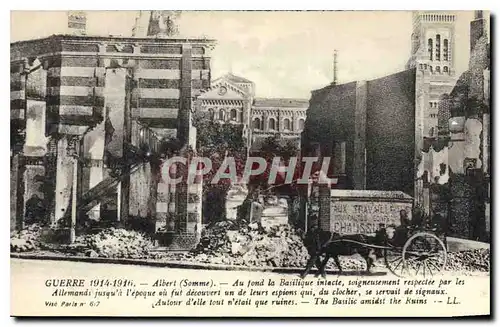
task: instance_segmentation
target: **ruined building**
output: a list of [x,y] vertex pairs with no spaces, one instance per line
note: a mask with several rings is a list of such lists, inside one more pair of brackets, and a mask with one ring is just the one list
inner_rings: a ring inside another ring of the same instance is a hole
[[490,136],[490,33],[488,12],[476,11],[474,20],[470,24],[470,50],[469,68],[461,75],[451,91],[442,95],[439,104],[438,138],[434,140],[427,140],[422,152],[425,164],[419,167],[419,176],[428,194],[428,203],[431,212],[447,216],[450,224],[450,232],[455,235],[472,239],[489,240],[490,224]]
[[[321,229],[345,233],[359,233],[374,232],[378,227],[378,223],[398,222],[399,210],[410,207],[415,188],[414,175],[419,144],[415,135],[422,134],[422,121],[419,117],[426,100],[418,90],[425,79],[425,71],[410,69],[371,81],[359,81],[337,85],[333,84],[312,92],[304,131],[302,135],[302,156],[308,157],[330,158],[328,173],[333,182],[330,186],[320,185],[316,190],[314,185],[308,192],[309,202],[302,201],[301,213],[307,227],[312,223],[306,215],[313,216],[316,211]],[[346,199],[361,204],[389,202],[383,213],[379,211],[363,214],[358,212],[336,211],[335,202],[340,194]]]
[[107,37],[82,35],[80,26],[78,35],[54,35],[46,38],[11,43],[11,228],[22,228],[25,223],[32,197],[42,202],[45,211],[37,220],[44,220],[64,231],[69,225],[71,233],[83,222],[106,222],[130,226],[141,226],[149,231],[164,230],[172,248],[185,248],[193,245],[201,229],[201,186],[181,183],[171,188],[160,179],[160,164],[173,151],[181,152],[195,147],[196,134],[191,122],[192,100],[199,90],[210,85],[210,52],[214,41],[203,39],[186,39],[169,37],[159,22],[160,32],[155,35],[139,37]]
[[305,128],[302,137],[302,150],[304,156],[321,157],[331,157],[329,175],[338,179],[338,183],[334,188],[361,190],[383,190],[404,191],[412,196],[414,189],[413,175],[416,146],[415,134],[418,122],[416,113],[422,106],[424,100],[416,94],[416,87],[423,79],[424,72],[412,69],[370,81],[360,81],[337,85],[333,84],[312,92]]
[[[489,16],[484,12],[476,12],[474,21],[470,25],[471,40],[469,69],[452,84],[454,71],[453,56],[450,52],[453,47],[454,15],[443,12],[414,14],[415,21],[413,55],[409,63],[411,69],[370,81],[361,81],[337,85],[330,85],[312,92],[302,143],[303,156],[331,157],[329,175],[338,179],[333,188],[353,190],[373,190],[402,191],[412,196],[416,205],[421,207],[428,216],[440,215],[446,219],[450,236],[489,241],[490,229],[490,106],[490,61]],[[425,44],[433,44],[427,53],[422,50]],[[445,43],[449,52],[443,52]],[[325,199],[330,197],[329,193],[325,193]],[[431,131],[433,125],[437,133]]]

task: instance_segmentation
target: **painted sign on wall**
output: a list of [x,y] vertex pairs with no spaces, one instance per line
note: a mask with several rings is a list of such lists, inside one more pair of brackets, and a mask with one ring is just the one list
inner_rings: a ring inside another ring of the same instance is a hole
[[342,234],[369,234],[374,232],[379,229],[379,224],[391,225],[389,224],[400,225],[400,211],[405,209],[408,214],[408,218],[411,218],[412,200],[402,197],[374,197],[368,196],[364,198],[360,197],[332,197],[331,200],[330,216],[331,220],[330,224],[332,231]]

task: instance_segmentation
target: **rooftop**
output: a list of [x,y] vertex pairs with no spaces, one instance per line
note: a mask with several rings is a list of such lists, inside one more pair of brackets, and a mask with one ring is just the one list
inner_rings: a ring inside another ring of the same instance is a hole
[[308,108],[309,104],[309,99],[304,99],[284,98],[255,98],[254,107],[277,107],[300,108]]
[[253,82],[245,78],[235,75],[231,73],[228,73],[224,75],[224,77],[231,81],[235,83],[253,83]]
[[331,83],[321,88],[313,90],[311,92],[313,96],[321,94],[326,91],[329,90],[334,89],[339,92],[341,92],[345,89],[349,89],[358,82],[365,82],[369,83],[372,82],[381,81],[385,79],[391,79],[396,76],[399,75],[404,75],[408,73],[410,71],[415,71],[416,73],[416,68],[409,68],[411,69],[407,69],[396,72],[391,74],[385,75],[381,77],[374,78],[370,80],[366,80],[352,81],[340,84],[335,84]]
[[58,39],[78,40],[83,41],[104,41],[108,40],[111,41],[115,40],[128,41],[152,42],[181,43],[214,43],[217,41],[213,39],[201,38],[177,38],[173,37],[167,38],[145,37],[119,36],[109,35],[110,36],[87,35],[58,34],[55,34],[48,37],[46,37],[28,40],[24,40],[11,43],[11,46],[16,45],[20,45],[35,42],[39,42]]

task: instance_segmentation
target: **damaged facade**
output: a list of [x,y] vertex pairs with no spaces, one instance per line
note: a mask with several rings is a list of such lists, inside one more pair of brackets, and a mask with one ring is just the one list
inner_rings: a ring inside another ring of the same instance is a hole
[[[376,220],[374,216],[358,218],[350,215],[352,222],[345,219],[340,223],[340,213],[335,211],[335,193],[332,189],[354,190],[343,194],[342,201],[358,201],[360,205],[369,205],[374,201],[378,203],[390,203],[386,223],[398,216],[401,208],[407,206],[409,195],[413,195],[415,185],[414,181],[415,161],[417,150],[416,134],[422,135],[423,120],[417,119],[427,100],[415,91],[425,78],[426,72],[412,69],[370,81],[361,81],[338,85],[334,84],[312,92],[305,128],[302,137],[302,155],[322,158],[331,157],[328,174],[336,183],[330,186],[321,185],[312,187],[308,192],[309,203],[302,203],[302,219],[308,219],[306,212],[317,212],[320,227],[340,232],[357,232],[368,229],[372,232],[377,228],[375,221],[383,222],[383,218]],[[309,228],[313,222],[309,221],[303,222]],[[369,228],[364,225],[371,221]]]
[[[195,147],[196,131],[191,124],[192,99],[210,84],[210,52],[214,41],[203,39],[104,37],[57,35],[48,38],[11,43],[11,229],[23,227],[34,205],[45,209],[36,219],[64,229],[85,223],[93,224],[97,222],[140,227],[152,232],[164,230],[172,248],[188,248],[196,243],[201,231],[201,185],[180,184],[171,187],[161,182],[159,173],[162,160],[174,151],[186,152]],[[183,167],[178,167],[178,174],[183,173]],[[175,150],[170,145],[173,141],[177,145]]]
[[415,145],[416,111],[419,106],[419,99],[414,92],[417,79],[423,78],[423,73],[413,69],[371,81],[362,81],[330,86],[312,92],[305,128],[302,137],[302,146],[303,156],[331,157],[329,174],[339,179],[336,188],[362,190],[388,190],[403,191],[409,194],[413,193],[413,180]]
[[[421,207],[426,215],[432,217],[439,215],[447,221],[450,236],[489,241],[490,225],[490,158],[490,66],[489,15],[484,12],[476,12],[475,19],[471,24],[471,37],[469,69],[455,82],[454,73],[454,15],[419,12],[414,17],[412,56],[408,64],[408,70],[368,82],[361,81],[339,85],[334,84],[312,92],[305,128],[302,137],[302,151],[304,156],[332,157],[329,174],[336,177],[338,182],[333,188],[353,190],[370,190],[401,191],[414,197],[414,205]],[[323,190],[320,201],[330,201],[330,190]],[[447,48],[443,54],[444,36]],[[327,202],[321,206],[330,207]],[[423,48],[427,43],[432,46]]]
[[427,139],[422,150],[422,163],[418,170],[418,175],[428,195],[427,210],[434,214],[440,214],[448,217],[451,235],[484,241],[490,241],[490,147],[491,143],[490,132],[490,64],[489,12],[475,11],[475,18],[470,25],[470,51],[469,68],[460,77],[451,92],[442,95],[439,104],[438,138]]

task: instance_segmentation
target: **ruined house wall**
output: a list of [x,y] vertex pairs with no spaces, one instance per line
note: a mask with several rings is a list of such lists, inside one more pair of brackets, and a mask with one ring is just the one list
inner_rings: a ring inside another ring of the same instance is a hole
[[416,71],[412,69],[372,81],[330,86],[313,92],[308,110],[304,138],[304,148],[308,147],[307,143],[316,142],[321,144],[323,154],[331,148],[334,141],[346,141],[346,171],[349,182],[344,188],[383,190],[399,190],[413,194],[413,179],[415,151],[415,135]]
[[[438,180],[430,180],[434,189],[437,193],[433,194],[433,199],[437,202],[447,201],[448,208],[447,213],[451,235],[468,238],[488,240],[489,226],[489,176],[488,171],[489,151],[489,68],[490,64],[489,47],[489,25],[487,16],[478,16],[471,24],[471,52],[468,70],[461,75],[451,93],[443,95],[439,107],[439,132],[440,138],[435,143],[436,151],[432,148],[425,154],[432,161],[432,167],[421,167],[432,177],[436,177],[435,173],[441,165],[446,164],[447,174],[440,176]],[[435,213],[440,211],[433,202],[432,211]],[[438,185],[443,187],[434,187]]]
[[378,190],[402,191],[412,196],[414,185],[415,122],[415,83],[416,79],[415,70],[406,71],[368,82],[366,145],[367,152],[366,159],[366,167],[367,189]]
[[[348,183],[335,187],[347,189],[390,190],[402,191],[412,195],[414,186],[414,161],[415,157],[416,99],[416,71],[412,69],[372,81],[352,83],[327,87],[313,92],[307,114],[306,126],[303,136],[303,149],[304,155],[317,144],[321,147],[320,151],[323,156],[332,156],[334,142],[346,141],[346,171]],[[331,227],[330,191],[328,187],[323,186],[318,191],[320,227],[329,231]]]
[[[73,144],[78,148],[79,141],[71,143],[75,136],[83,139],[81,155],[85,160],[83,165],[79,164],[79,191],[84,193],[110,175],[103,163],[104,135],[111,136],[105,147],[120,158],[123,143],[118,136],[123,129],[123,107],[127,106],[123,84],[110,80],[110,76],[126,72],[131,75],[135,87],[132,92],[130,107],[131,119],[154,131],[161,137],[178,137],[186,144],[194,135],[189,125],[192,97],[200,93],[200,89],[210,84],[210,51],[211,41],[203,40],[140,39],[126,38],[74,36],[54,36],[40,40],[18,42],[11,45],[11,121],[22,127],[25,123],[26,98],[24,92],[23,62],[29,57],[39,57],[47,74],[47,85],[41,88],[47,91],[46,118],[45,136],[57,136],[54,147],[57,164],[54,191],[55,204],[52,209],[54,222],[60,219],[68,208],[71,192],[74,159],[69,156]],[[149,166],[139,170],[136,178],[131,178],[130,197],[131,213],[149,217],[156,214],[157,179],[152,171],[159,169]],[[24,165],[22,160],[12,160],[23,169],[14,169],[17,190],[22,190]],[[186,218],[188,209],[184,203],[184,210],[174,212],[174,219]],[[111,119],[112,134],[102,120],[107,115]],[[13,216],[23,215],[18,205],[12,205]],[[24,194],[19,197],[16,192],[16,204],[23,200]],[[170,203],[160,203],[158,209],[168,207]],[[138,146],[137,139],[132,139],[132,144]],[[36,123],[44,124],[42,119],[37,119]],[[187,190],[183,198],[188,202]],[[160,211],[157,218],[163,215]]]
[[358,181],[364,180],[364,149],[362,144],[356,144],[357,154],[355,154],[355,144],[357,132],[362,134],[365,132],[358,129],[361,122],[360,115],[356,113],[356,106],[358,106],[358,112],[365,107],[360,102],[356,102],[356,94],[362,94],[362,90],[357,89],[357,82],[339,85],[325,87],[324,89],[313,91],[308,111],[303,135],[304,139],[303,150],[309,149],[312,143],[320,143],[320,151],[321,155],[333,157],[334,153],[334,142],[346,142],[346,163],[345,172],[347,176],[347,180],[338,187],[345,188],[357,187]]

